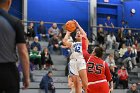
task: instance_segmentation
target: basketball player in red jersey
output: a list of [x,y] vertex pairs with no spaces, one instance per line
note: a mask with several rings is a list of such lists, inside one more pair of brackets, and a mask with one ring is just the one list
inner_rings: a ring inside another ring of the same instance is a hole
[[83,37],[82,40],[82,47],[83,55],[87,63],[87,68],[88,84],[88,93],[109,93],[110,91],[109,87],[109,83],[107,83],[112,81],[112,77],[110,71],[110,70],[106,62],[101,59],[103,55],[103,49],[99,47],[98,47],[94,49],[93,54],[90,55],[87,51],[87,37]]

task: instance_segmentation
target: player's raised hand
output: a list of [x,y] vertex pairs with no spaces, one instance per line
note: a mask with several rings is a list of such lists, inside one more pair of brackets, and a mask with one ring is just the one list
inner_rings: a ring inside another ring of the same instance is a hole
[[76,20],[75,20],[73,20],[76,24],[77,27],[81,26],[79,24]]

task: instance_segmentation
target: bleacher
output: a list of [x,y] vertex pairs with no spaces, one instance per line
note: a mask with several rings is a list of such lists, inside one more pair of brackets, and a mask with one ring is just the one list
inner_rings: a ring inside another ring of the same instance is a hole
[[[68,89],[67,81],[67,77],[65,75],[65,66],[67,65],[67,61],[65,57],[61,55],[55,54],[51,55],[51,56],[54,63],[54,65],[57,70],[58,71],[53,71],[53,79],[55,83],[54,86],[55,84],[56,89],[56,93],[69,93],[70,91],[69,87]],[[33,73],[33,77],[35,81],[36,82],[31,82],[30,87],[29,85],[29,89],[25,90],[22,90],[22,82],[21,84],[21,88],[20,93],[45,93],[44,91],[39,89],[39,84],[43,76],[44,75],[48,72],[45,70],[35,70],[31,73]],[[138,82],[140,78],[140,68],[140,64],[138,64],[138,66],[139,68],[137,68],[133,69],[130,73],[129,71],[129,84],[133,82]],[[120,89],[114,89],[114,92],[112,93],[126,93],[127,90],[125,89],[126,90]],[[42,47],[47,47],[47,43],[45,42],[41,42]],[[109,52],[108,49],[107,52]],[[139,88],[140,90],[140,87]]]

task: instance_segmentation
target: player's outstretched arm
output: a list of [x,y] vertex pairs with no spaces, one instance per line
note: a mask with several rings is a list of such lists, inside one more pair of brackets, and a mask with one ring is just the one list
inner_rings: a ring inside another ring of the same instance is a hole
[[72,43],[68,41],[68,39],[71,33],[67,31],[65,36],[63,40],[63,44],[68,47],[70,48],[72,44]]
[[90,55],[87,50],[87,46],[88,46],[86,42],[86,38],[84,37],[82,37],[82,48],[83,56],[86,58],[84,59],[88,59]]
[[82,34],[82,38],[83,36],[86,40],[86,47],[88,48],[89,41],[87,37],[87,34],[86,33],[76,20],[73,20],[76,24],[79,29],[81,34]]
[[85,36],[87,36],[87,35],[83,29],[76,20],[72,20],[76,23],[76,25],[79,29],[81,34]]

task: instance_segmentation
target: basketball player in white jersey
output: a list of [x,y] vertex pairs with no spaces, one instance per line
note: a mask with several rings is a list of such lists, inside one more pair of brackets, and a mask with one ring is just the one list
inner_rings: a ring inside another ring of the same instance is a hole
[[63,40],[64,45],[70,48],[72,53],[70,57],[69,67],[70,75],[71,76],[74,83],[75,91],[75,93],[81,93],[81,85],[79,80],[79,76],[82,82],[83,88],[85,91],[85,93],[86,93],[88,81],[87,79],[86,64],[85,60],[83,56],[82,49],[82,36],[86,36],[86,33],[85,32],[78,23],[78,22],[74,20],[76,24],[78,29],[80,30],[76,32],[76,42],[71,43],[71,42],[68,41],[68,37],[70,36],[70,32],[67,31],[67,32]]

